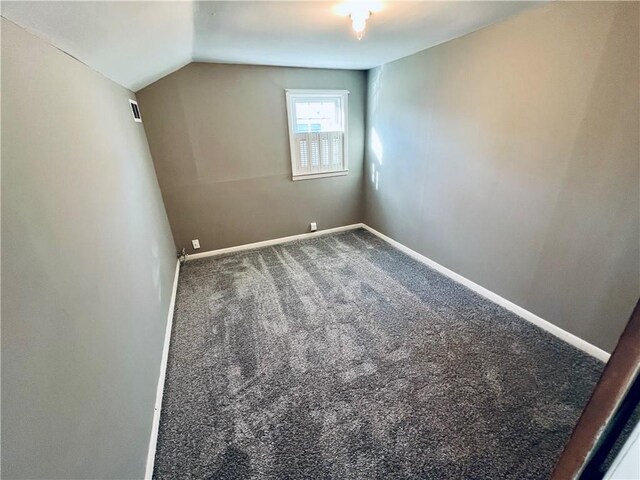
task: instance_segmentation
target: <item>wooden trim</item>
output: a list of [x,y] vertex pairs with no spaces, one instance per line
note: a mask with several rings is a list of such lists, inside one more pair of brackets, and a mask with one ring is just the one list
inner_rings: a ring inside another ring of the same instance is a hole
[[640,300],[636,305],[627,325],[618,342],[589,401],[586,406],[553,472],[552,480],[565,480],[577,478],[583,470],[609,422],[613,416],[638,373],[640,366]]

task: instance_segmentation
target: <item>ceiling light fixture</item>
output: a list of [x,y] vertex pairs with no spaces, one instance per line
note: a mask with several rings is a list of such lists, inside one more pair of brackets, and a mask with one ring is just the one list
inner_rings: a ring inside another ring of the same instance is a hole
[[349,15],[352,21],[352,27],[359,41],[362,39],[366,26],[366,21],[370,15],[370,11],[360,11],[356,12],[353,12]]
[[351,20],[353,29],[358,40],[362,39],[364,35],[366,27],[366,21],[368,20],[372,13],[378,13],[382,8],[382,2],[356,1],[339,4],[335,9],[336,13],[343,16],[349,16]]

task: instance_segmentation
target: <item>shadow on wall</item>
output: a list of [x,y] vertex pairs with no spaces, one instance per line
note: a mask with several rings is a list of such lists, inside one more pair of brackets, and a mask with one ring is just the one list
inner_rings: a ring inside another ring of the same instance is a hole
[[[640,98],[637,49],[635,60],[630,62],[624,53],[629,42],[640,46],[637,11],[634,19],[625,9],[619,9],[609,23],[590,88],[587,94],[562,178],[562,186],[548,221],[548,226],[532,286],[532,299],[544,315],[574,319],[570,327],[577,330],[585,319],[592,319],[592,340],[609,336],[612,324],[623,324],[631,313],[640,283],[639,273],[640,259],[640,203],[639,180],[640,124],[638,110]],[[553,309],[547,308],[545,299],[554,298]],[[635,35],[627,36],[632,23],[636,24]],[[620,312],[620,305],[628,305],[628,311]],[[564,291],[565,295],[555,295],[559,291]],[[576,242],[576,231],[581,239]],[[554,275],[547,274],[553,269]]]

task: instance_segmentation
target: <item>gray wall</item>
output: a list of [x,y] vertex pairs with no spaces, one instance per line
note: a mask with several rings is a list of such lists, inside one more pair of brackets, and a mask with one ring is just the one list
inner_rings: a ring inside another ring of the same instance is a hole
[[365,222],[400,242],[553,323],[606,350],[613,348],[639,294],[639,177],[639,3],[556,3],[530,11],[491,27],[375,69],[369,73]]
[[[157,174],[176,244],[192,252],[190,240],[198,237],[203,251],[307,232],[310,221],[317,221],[319,230],[362,221],[362,172],[365,104],[366,96],[366,72],[255,66],[193,63],[138,92],[138,97]],[[349,172],[347,176],[292,182],[284,88],[349,89]]]
[[144,473],[166,322],[176,263],[174,247],[142,125],[133,122],[127,101],[134,95],[61,52],[3,19],[2,24],[2,253],[2,478],[141,478]]

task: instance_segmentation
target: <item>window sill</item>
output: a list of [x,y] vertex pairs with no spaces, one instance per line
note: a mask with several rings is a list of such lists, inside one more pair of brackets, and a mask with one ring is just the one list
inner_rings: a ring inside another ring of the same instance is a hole
[[319,178],[330,177],[340,176],[344,176],[348,174],[349,170],[343,170],[330,172],[326,172],[311,174],[293,176],[292,179],[294,181],[306,180]]

